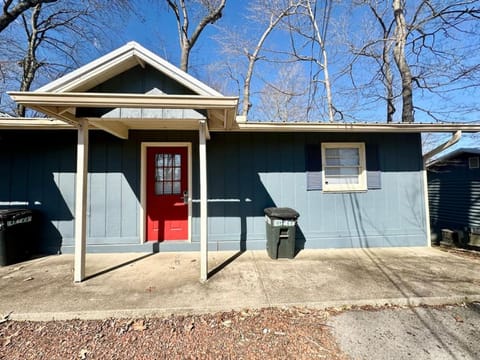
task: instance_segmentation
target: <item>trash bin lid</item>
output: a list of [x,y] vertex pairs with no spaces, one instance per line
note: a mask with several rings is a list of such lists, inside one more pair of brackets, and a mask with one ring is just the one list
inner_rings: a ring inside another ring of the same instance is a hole
[[32,214],[32,210],[26,209],[4,209],[0,210],[0,221],[6,221],[12,219],[20,218],[33,215]]
[[298,212],[291,208],[285,207],[272,207],[264,209],[264,213],[268,216],[273,218],[284,219],[292,219],[296,220],[299,216]]

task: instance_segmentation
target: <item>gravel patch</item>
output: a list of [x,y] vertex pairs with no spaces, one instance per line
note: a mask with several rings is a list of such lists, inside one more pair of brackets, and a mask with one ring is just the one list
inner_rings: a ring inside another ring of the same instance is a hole
[[100,321],[87,321],[77,320],[69,321],[29,322],[5,321],[0,324],[0,359],[172,359],[348,359],[340,351],[327,324],[329,314],[325,311],[296,308],[284,309],[268,308],[268,309],[186,316],[172,316],[164,318],[124,319],[111,319]]

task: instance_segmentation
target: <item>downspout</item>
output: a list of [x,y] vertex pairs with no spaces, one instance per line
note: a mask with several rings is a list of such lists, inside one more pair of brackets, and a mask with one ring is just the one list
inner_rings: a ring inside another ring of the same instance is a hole
[[426,222],[427,242],[429,247],[431,247],[431,235],[430,216],[429,207],[428,184],[426,166],[428,160],[434,156],[447,149],[458,142],[462,136],[462,132],[463,131],[459,130],[452,134],[452,136],[449,140],[423,155],[423,174],[425,210]]

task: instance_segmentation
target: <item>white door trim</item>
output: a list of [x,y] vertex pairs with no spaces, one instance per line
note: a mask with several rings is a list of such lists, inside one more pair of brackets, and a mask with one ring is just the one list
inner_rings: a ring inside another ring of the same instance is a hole
[[191,243],[192,209],[192,193],[191,195],[192,187],[192,146],[191,142],[141,142],[141,167],[140,171],[141,191],[139,228],[140,232],[140,244],[146,243],[146,176],[147,166],[146,161],[147,147],[187,147],[188,157],[188,198],[188,241],[180,241]]

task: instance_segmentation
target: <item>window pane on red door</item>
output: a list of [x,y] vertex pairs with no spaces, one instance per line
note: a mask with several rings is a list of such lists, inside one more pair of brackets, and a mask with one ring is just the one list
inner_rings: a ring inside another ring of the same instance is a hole
[[177,195],[181,193],[181,154],[166,154],[160,153],[155,155],[155,194],[158,195]]

